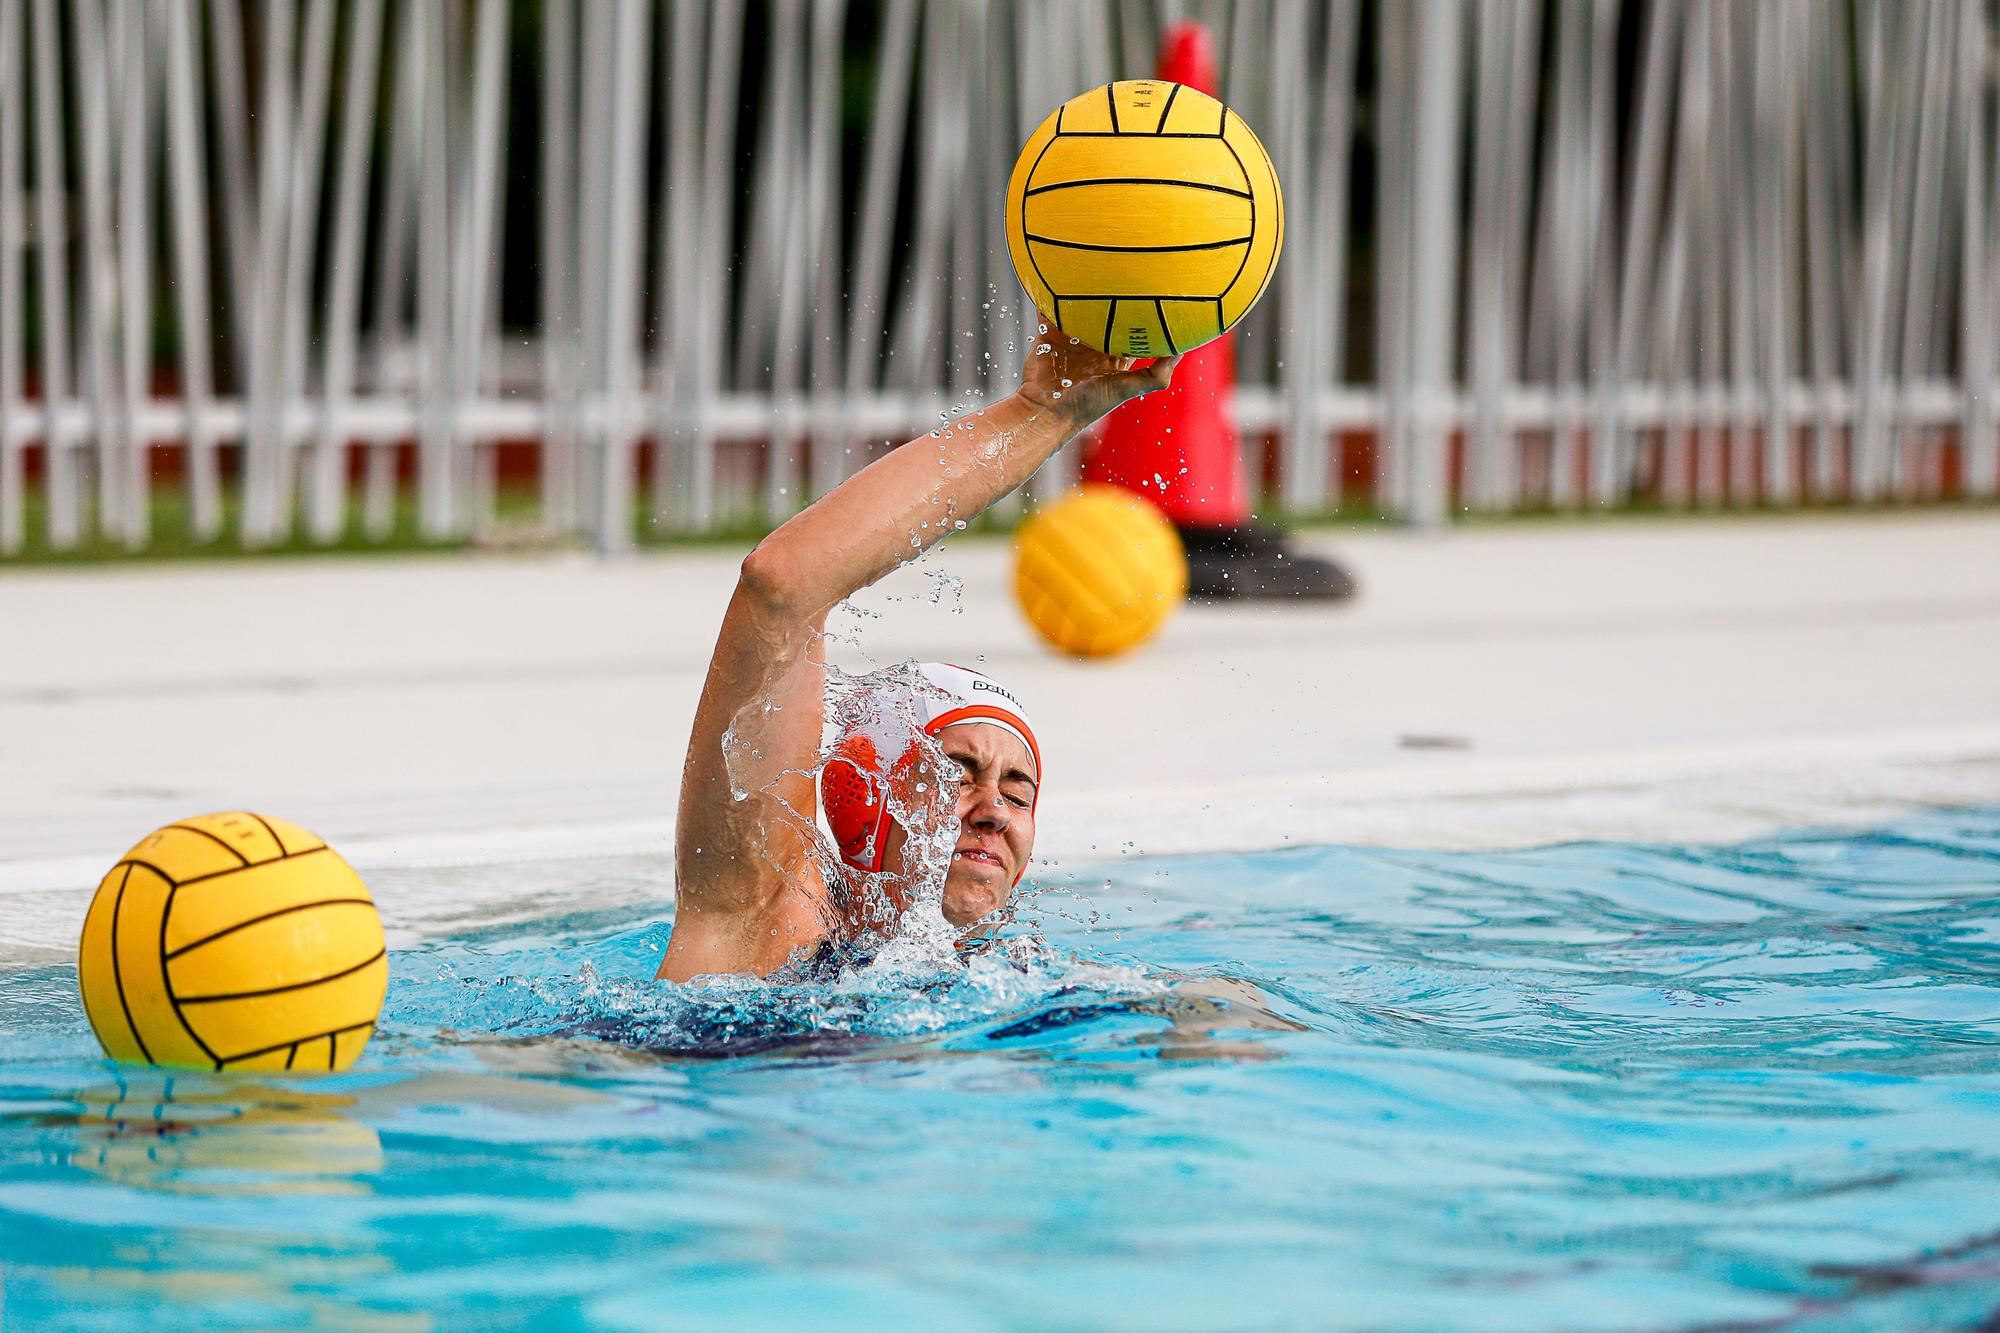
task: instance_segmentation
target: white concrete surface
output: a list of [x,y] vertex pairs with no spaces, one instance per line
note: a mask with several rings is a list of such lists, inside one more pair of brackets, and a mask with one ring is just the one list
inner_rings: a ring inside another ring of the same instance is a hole
[[[1047,748],[1042,850],[1072,867],[1093,857],[1335,840],[1433,846],[1505,845],[1594,836],[1696,839],[1746,836],[1775,825],[1886,819],[1919,804],[2000,801],[2000,516],[1973,514],[1519,524],[1427,538],[1392,530],[1309,536],[1356,568],[1365,596],[1347,607],[1187,607],[1144,652],[1112,663],[1071,663],[1042,651],[1010,605],[1005,544],[964,538],[868,594],[847,628],[875,662],[916,654],[982,664],[1029,701]],[[737,555],[718,551],[599,563],[583,556],[378,558],[0,571],[0,951],[19,941],[24,895],[81,894],[128,844],[162,822],[203,810],[244,806],[277,812],[322,832],[364,866],[666,853],[690,714]],[[936,599],[938,572],[964,579]]]

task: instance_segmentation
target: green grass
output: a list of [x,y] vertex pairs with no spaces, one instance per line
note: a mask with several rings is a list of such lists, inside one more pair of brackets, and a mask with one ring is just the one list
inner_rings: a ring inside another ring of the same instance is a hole
[[[287,541],[269,547],[245,547],[237,536],[242,496],[234,487],[225,491],[223,536],[203,543],[192,537],[187,495],[179,488],[160,488],[152,497],[150,541],[137,551],[95,532],[95,514],[86,513],[87,537],[77,547],[59,551],[48,544],[46,496],[34,489],[26,496],[26,544],[19,552],[0,557],[0,573],[12,568],[296,557],[437,554],[461,551],[586,549],[587,543],[578,538],[552,538],[538,529],[538,502],[530,488],[502,490],[493,520],[479,536],[429,540],[421,532],[415,495],[399,493],[389,534],[379,539],[365,535],[360,500],[351,501],[338,539],[325,545],[306,538],[301,515]],[[1996,512],[2000,504],[1992,501],[1911,504],[1768,506],[1723,509],[1669,508],[1648,500],[1562,512],[1544,507],[1508,512],[1457,515],[1453,526],[1480,529],[1527,524],[1738,520],[1843,515],[1889,515],[1922,512]],[[642,504],[635,506],[634,529],[640,549],[745,548],[769,530],[761,521],[737,520],[700,535],[659,530]],[[1330,510],[1287,512],[1274,505],[1259,509],[1259,520],[1286,529],[1324,530],[1378,527],[1398,523],[1364,498]],[[970,525],[970,534],[993,536],[1011,531],[1014,523],[989,512]]]
[[9,567],[252,558],[338,554],[403,554],[464,549],[472,543],[461,539],[438,541],[425,539],[419,531],[415,504],[409,497],[398,497],[390,533],[380,540],[363,535],[360,503],[351,504],[341,536],[331,544],[314,543],[304,536],[302,522],[295,522],[293,535],[282,543],[264,547],[246,547],[237,536],[241,507],[241,494],[233,488],[223,494],[223,535],[206,543],[193,536],[189,498],[179,489],[156,490],[150,502],[150,535],[144,547],[134,549],[98,530],[94,493],[85,504],[84,537],[78,545],[62,550],[49,545],[47,496],[31,489],[25,503],[26,542],[20,551],[0,557],[0,571]]

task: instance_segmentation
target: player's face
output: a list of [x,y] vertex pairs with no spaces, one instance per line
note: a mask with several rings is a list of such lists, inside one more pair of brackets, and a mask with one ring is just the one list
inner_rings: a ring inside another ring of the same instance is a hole
[[1031,853],[1034,839],[1034,803],[1039,775],[1025,745],[1010,732],[990,725],[971,724],[948,727],[937,738],[942,749],[962,770],[955,810],[959,834],[943,890],[943,914],[955,926],[967,926],[1003,906]]

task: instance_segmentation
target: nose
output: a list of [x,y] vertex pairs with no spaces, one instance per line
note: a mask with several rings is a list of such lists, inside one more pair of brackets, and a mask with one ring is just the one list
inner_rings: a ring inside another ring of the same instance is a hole
[[1011,823],[1006,803],[995,785],[967,783],[961,791],[958,807],[958,815],[962,824],[984,831],[1004,833]]

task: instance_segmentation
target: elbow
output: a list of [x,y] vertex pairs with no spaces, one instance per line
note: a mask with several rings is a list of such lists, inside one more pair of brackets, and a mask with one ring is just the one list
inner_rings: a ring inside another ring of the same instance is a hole
[[800,594],[800,581],[793,563],[767,539],[751,551],[741,563],[738,586],[741,593],[762,608],[773,610],[787,610],[797,605]]

